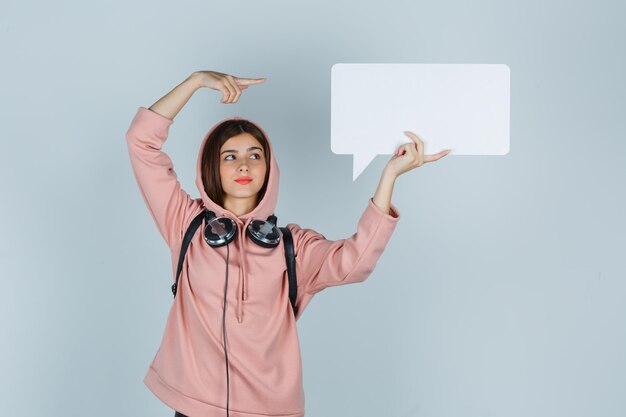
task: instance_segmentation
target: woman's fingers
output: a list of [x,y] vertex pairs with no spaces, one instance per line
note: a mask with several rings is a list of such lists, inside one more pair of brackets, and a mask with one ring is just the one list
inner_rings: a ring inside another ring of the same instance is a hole
[[433,155],[426,155],[424,158],[424,162],[430,162],[435,161],[447,155],[451,150],[445,150]]
[[423,153],[423,143],[421,139],[414,133],[409,131],[405,131],[404,133],[415,142],[418,147],[418,149],[422,151]]
[[452,150],[445,150],[433,155],[423,155],[424,147],[423,143],[415,133],[408,131],[403,132],[412,139],[415,143],[418,149],[418,152],[423,162],[418,165],[424,164],[423,163],[435,161],[439,159],[448,154]]
[[267,78],[241,78],[217,71],[202,70],[193,72],[193,77],[198,80],[200,86],[210,88],[223,93],[223,98],[219,101],[222,103],[233,103],[239,100],[243,89],[247,89],[250,84],[257,84],[265,82]]
[[[255,79],[247,78],[241,78],[235,77],[237,87],[241,90],[245,89],[248,88],[248,85],[253,84],[258,84],[262,83],[266,81],[266,78],[259,78]],[[238,97],[234,100],[236,101],[240,98]]]
[[257,79],[249,78],[237,78],[237,83],[241,85],[245,85],[247,88],[247,85],[252,84],[257,84],[265,82],[268,78],[255,78]]
[[228,99],[229,100],[232,93],[231,90],[233,90],[233,88],[228,81],[224,80],[222,82],[222,87],[221,85],[220,90],[223,94],[223,96],[221,100],[222,103],[228,103]]
[[237,95],[237,88],[233,79],[231,75],[226,75],[223,79],[223,87],[225,87],[227,91],[222,100],[223,103],[231,103]]
[[226,75],[224,82],[224,86],[227,88],[228,92],[227,96],[224,97],[222,101],[224,103],[233,103],[238,101],[242,93],[242,90],[248,88],[248,85],[253,84],[258,84],[264,82],[266,78],[251,79],[247,78],[242,78],[234,77],[230,75]]
[[235,78],[229,75],[228,74],[227,78],[231,83],[233,86],[235,90],[235,97],[231,97],[231,103],[238,101],[241,95],[241,90]]
[[424,145],[417,135],[412,132],[406,131],[404,133],[410,138],[412,139],[413,143],[405,144],[406,149],[411,159],[411,165],[415,167],[419,167],[424,163],[423,150]]

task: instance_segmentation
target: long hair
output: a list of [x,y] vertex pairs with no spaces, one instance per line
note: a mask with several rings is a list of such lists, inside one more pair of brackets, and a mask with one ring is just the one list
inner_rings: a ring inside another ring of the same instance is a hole
[[202,178],[206,194],[213,201],[223,207],[225,194],[221,184],[220,169],[220,149],[227,140],[242,133],[249,133],[262,144],[266,165],[266,173],[263,186],[258,193],[255,208],[262,199],[266,192],[270,170],[270,151],[267,139],[261,130],[250,121],[243,119],[231,119],[219,124],[211,133],[205,144],[202,154],[201,168],[202,172]]

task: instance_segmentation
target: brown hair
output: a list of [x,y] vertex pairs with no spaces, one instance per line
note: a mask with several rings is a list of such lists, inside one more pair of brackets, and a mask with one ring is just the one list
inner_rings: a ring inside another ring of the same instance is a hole
[[242,133],[249,133],[262,145],[266,164],[266,174],[263,186],[257,196],[256,205],[260,202],[265,194],[268,182],[270,170],[270,152],[269,145],[265,136],[261,130],[253,123],[244,119],[229,119],[218,125],[211,133],[205,144],[202,154],[201,167],[203,184],[206,193],[211,200],[223,207],[225,194],[221,185],[220,168],[220,149],[227,140]]

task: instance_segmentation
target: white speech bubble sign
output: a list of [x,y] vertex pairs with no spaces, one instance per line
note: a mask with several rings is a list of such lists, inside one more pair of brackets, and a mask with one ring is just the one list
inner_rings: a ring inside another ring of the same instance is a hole
[[336,154],[353,154],[353,182],[378,154],[392,155],[401,144],[412,142],[402,131],[412,131],[424,142],[424,154],[434,154],[446,149],[452,149],[449,155],[506,155],[510,150],[510,68],[504,64],[372,64],[336,63],[331,68],[331,150]]

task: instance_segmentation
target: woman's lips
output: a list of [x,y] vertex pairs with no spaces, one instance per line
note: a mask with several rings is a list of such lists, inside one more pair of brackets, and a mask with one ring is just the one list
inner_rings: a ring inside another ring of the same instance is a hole
[[249,178],[243,179],[244,178],[235,180],[237,182],[243,185],[245,185],[251,182],[253,180]]

